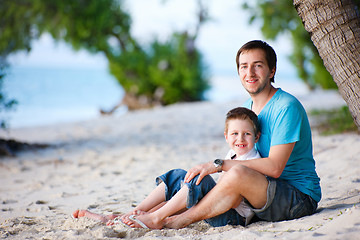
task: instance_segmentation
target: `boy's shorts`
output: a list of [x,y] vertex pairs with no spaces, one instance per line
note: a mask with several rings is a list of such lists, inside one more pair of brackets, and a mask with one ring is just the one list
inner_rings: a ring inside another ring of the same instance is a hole
[[[317,202],[307,195],[301,192],[285,181],[268,177],[269,184],[267,191],[267,202],[262,209],[252,209],[260,220],[273,221],[289,220],[312,214],[316,211],[317,206]],[[156,178],[157,185],[164,181],[165,185],[165,200],[168,201],[179,191],[184,184],[184,178],[186,174],[186,171],[181,169],[174,169]],[[185,184],[189,190],[186,207],[190,208],[198,203],[216,184],[216,183],[210,175],[204,177],[199,185],[195,185],[198,175],[189,182]],[[240,225],[245,226],[245,219],[233,209],[230,210],[218,216],[204,220],[214,227],[229,225]]]

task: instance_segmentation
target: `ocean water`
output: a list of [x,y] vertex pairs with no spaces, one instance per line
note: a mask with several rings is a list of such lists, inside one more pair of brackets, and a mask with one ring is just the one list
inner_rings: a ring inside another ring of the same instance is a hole
[[43,125],[74,121],[79,121],[98,117],[100,108],[109,109],[120,101],[124,95],[124,91],[113,76],[104,69],[73,69],[41,68],[11,67],[4,81],[4,89],[7,97],[16,99],[18,103],[14,110],[5,113],[6,119],[10,128],[25,127]]
[[[100,117],[99,109],[109,110],[115,105],[119,103],[124,95],[124,91],[113,76],[105,69],[99,68],[87,69],[75,68],[77,69],[40,67],[35,68],[25,67],[11,67],[5,79],[4,88],[7,97],[16,99],[18,104],[13,111],[2,113],[4,114],[10,128],[28,127],[86,120]],[[205,99],[214,102],[239,101],[239,105],[249,97],[241,85],[240,81],[236,73],[224,73],[213,76],[210,81],[212,87],[205,94]],[[276,83],[285,90],[296,95],[306,94],[307,92],[305,85],[290,76],[285,75],[277,77]],[[127,111],[125,106],[117,110],[116,114],[122,114]]]

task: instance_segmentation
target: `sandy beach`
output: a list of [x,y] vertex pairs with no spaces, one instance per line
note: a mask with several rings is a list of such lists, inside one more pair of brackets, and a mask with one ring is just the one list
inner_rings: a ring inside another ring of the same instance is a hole
[[[228,150],[223,134],[224,117],[228,110],[242,104],[244,99],[222,103],[203,102],[180,104],[133,112],[118,116],[108,116],[89,121],[70,123],[39,127],[13,129],[9,132],[0,131],[0,138],[12,139],[34,143],[51,144],[49,148],[21,152],[15,157],[1,157],[0,162],[0,239],[110,239],[114,238],[137,239],[309,239],[360,239],[360,135],[353,133],[323,136],[313,127],[314,154],[318,173],[321,179],[322,192],[323,196],[316,214],[296,220],[277,222],[257,222],[246,227],[238,226],[229,226],[214,228],[203,222],[196,223],[179,230],[164,229],[158,230],[132,229],[121,225],[107,226],[93,220],[83,218],[74,220],[70,214],[77,209],[88,209],[97,213],[125,213],[138,204],[155,186],[155,177],[173,168],[189,168],[196,164],[224,157]],[[319,93],[298,97],[307,110],[340,106],[345,103],[337,93]],[[310,122],[314,126],[315,122],[311,117]]]

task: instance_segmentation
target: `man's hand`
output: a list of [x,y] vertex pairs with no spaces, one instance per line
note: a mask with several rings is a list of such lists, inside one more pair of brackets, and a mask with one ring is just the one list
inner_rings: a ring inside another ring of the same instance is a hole
[[205,176],[213,173],[218,172],[212,162],[208,162],[208,163],[201,164],[194,167],[189,170],[185,176],[184,181],[186,183],[190,182],[195,176],[199,175],[199,176],[196,182],[196,185],[198,185]]

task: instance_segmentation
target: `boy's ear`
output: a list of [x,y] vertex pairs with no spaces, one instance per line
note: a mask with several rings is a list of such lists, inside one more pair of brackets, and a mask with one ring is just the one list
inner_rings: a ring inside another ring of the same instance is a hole
[[228,141],[228,137],[226,132],[224,132],[224,136],[226,140],[227,141]]
[[257,143],[261,135],[260,131],[256,136],[255,139],[255,143]]

